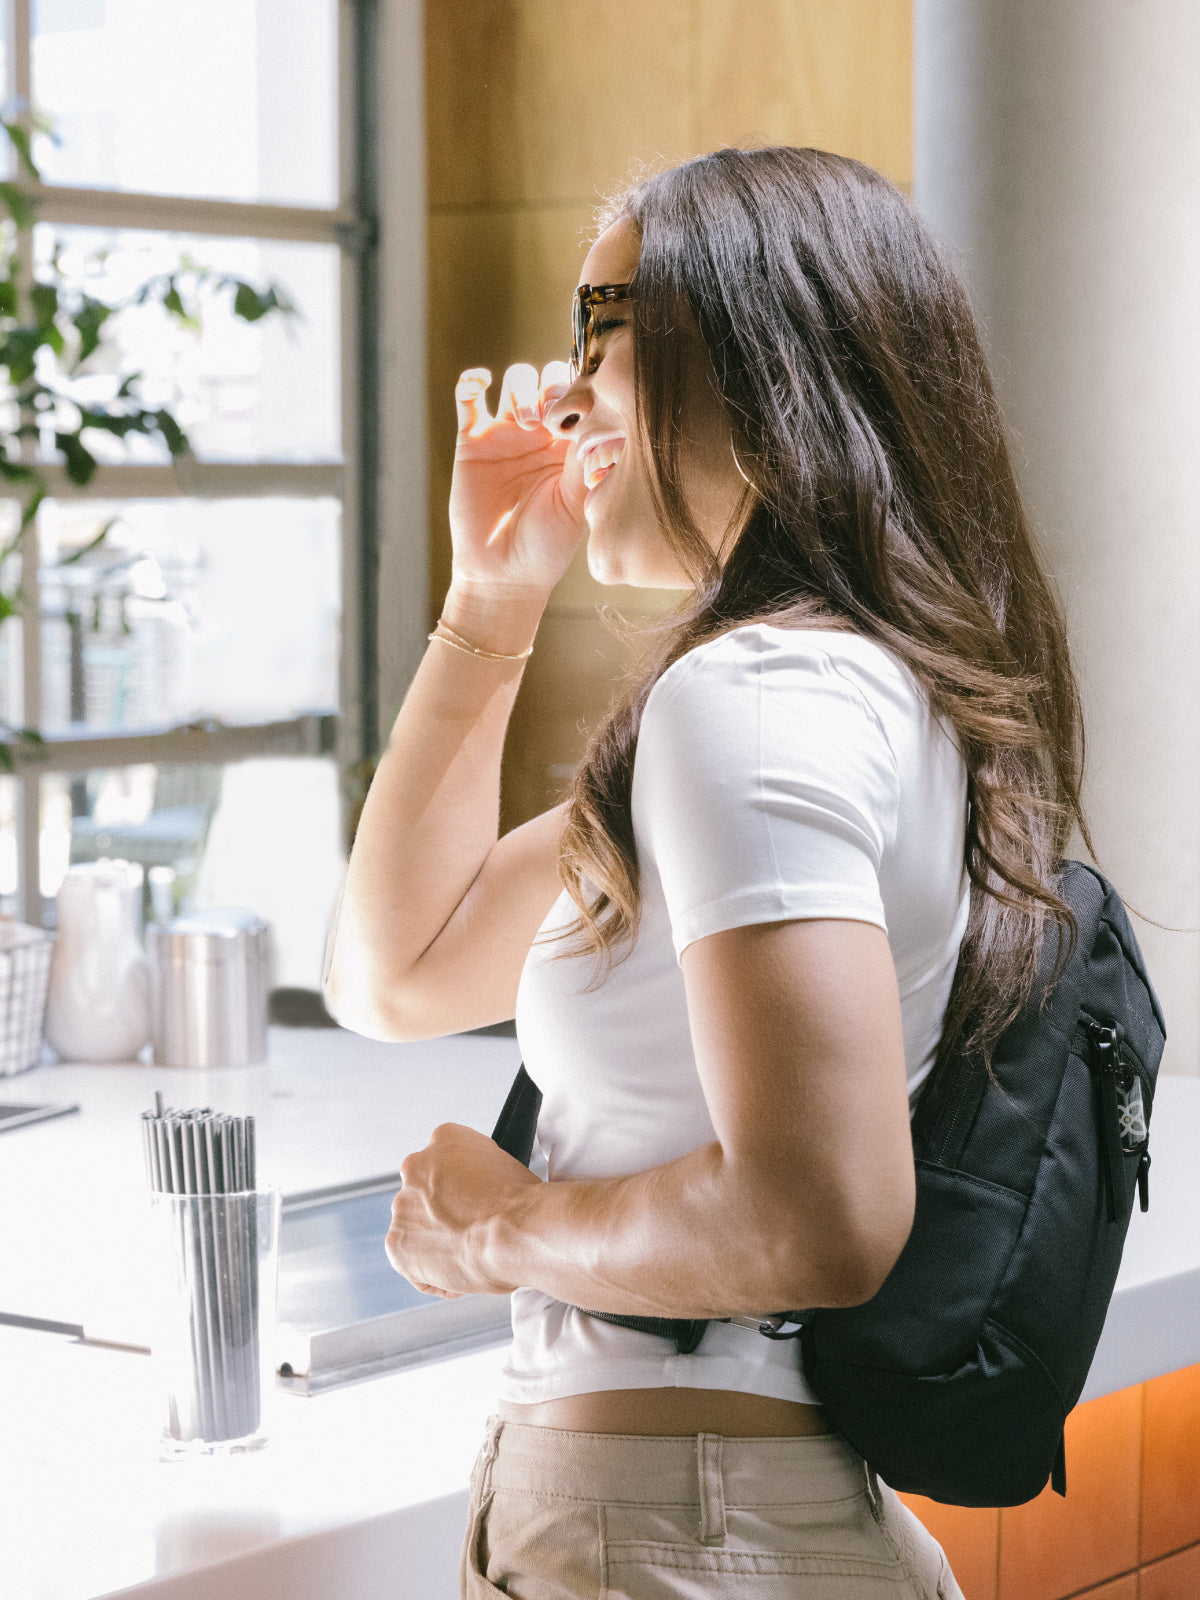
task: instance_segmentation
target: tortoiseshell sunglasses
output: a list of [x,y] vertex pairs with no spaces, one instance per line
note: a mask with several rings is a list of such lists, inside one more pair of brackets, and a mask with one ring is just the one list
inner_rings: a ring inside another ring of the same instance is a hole
[[587,366],[594,329],[594,308],[605,303],[628,300],[632,297],[629,283],[592,286],[583,284],[576,290],[572,304],[572,348],[570,362],[570,376],[573,383]]

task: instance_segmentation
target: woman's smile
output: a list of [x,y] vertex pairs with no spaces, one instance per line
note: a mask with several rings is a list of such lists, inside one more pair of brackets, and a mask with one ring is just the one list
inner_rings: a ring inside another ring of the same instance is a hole
[[616,464],[624,450],[626,441],[622,435],[612,435],[587,441],[577,450],[585,486],[589,492],[595,489]]

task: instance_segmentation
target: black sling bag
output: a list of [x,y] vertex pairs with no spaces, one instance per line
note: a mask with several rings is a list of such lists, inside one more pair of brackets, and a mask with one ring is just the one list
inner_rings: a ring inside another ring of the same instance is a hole
[[[1079,938],[1056,983],[1046,992],[1059,950],[1057,937],[1044,939],[1031,999],[996,1044],[991,1081],[979,1060],[966,1056],[945,1064],[918,1102],[912,1123],[917,1195],[912,1233],[878,1294],[860,1306],[793,1311],[747,1322],[769,1338],[798,1337],[804,1375],[837,1429],[893,1488],[968,1507],[1015,1505],[1037,1496],[1048,1480],[1065,1495],[1064,1421],[1083,1390],[1115,1284],[1136,1189],[1148,1209],[1148,1125],[1165,1035],[1164,1019],[1123,904],[1113,886],[1093,867],[1066,860],[1056,886],[1079,920]],[[542,1094],[521,1066],[492,1137],[525,1165],[530,1161]],[[590,1312],[602,1320],[666,1336],[682,1354],[696,1349],[707,1323]]]

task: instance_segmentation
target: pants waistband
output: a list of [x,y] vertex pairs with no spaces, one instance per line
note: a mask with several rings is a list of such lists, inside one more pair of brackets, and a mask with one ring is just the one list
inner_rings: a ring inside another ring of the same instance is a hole
[[734,1438],[711,1434],[666,1437],[575,1432],[511,1423],[494,1416],[490,1420],[476,1470],[484,1474],[483,1488],[628,1504],[701,1504],[715,1475],[720,1479],[723,1502],[729,1506],[758,1506],[837,1501],[867,1493],[873,1500],[877,1490],[863,1459],[840,1435]]

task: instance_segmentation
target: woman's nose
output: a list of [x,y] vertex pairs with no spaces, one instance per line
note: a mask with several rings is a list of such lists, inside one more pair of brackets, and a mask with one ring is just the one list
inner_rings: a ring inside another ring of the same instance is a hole
[[573,437],[581,424],[589,403],[584,381],[580,378],[573,381],[545,412],[543,420],[546,427],[555,437],[569,439]]

